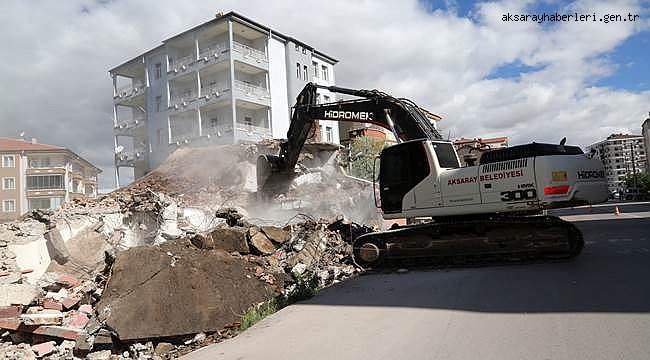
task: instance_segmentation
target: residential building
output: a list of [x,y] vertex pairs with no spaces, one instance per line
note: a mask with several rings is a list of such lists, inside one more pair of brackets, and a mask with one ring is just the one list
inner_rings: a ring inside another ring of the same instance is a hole
[[[641,136],[643,136],[643,147],[644,145],[647,152],[650,147],[650,113],[648,113],[648,118],[646,119],[645,120],[641,126]],[[650,157],[646,153],[645,162],[645,171],[650,174]]]
[[[165,160],[177,147],[211,144],[228,144],[274,138],[285,138],[290,122],[291,106],[306,83],[311,81],[324,85],[335,84],[334,66],[337,60],[294,38],[287,36],[234,12],[229,12],[163,41],[160,45],[110,70],[113,81],[115,162],[118,185],[121,170],[132,172],[134,178],[139,178]],[[338,126],[336,122],[323,121],[321,138],[326,142],[339,143]],[[335,102],[335,96],[327,91],[320,91],[319,96],[321,102]]]
[[[360,136],[366,136],[385,141],[388,145],[396,143],[396,139],[393,133],[388,129],[378,126],[366,123],[344,122],[346,123],[341,123],[339,128],[341,133],[340,138],[342,144],[348,144],[353,139]],[[431,112],[421,107],[420,109],[433,125],[437,128],[437,122],[443,119],[442,117]]]
[[498,137],[494,138],[475,138],[471,139],[463,138],[456,139],[453,143],[456,149],[462,165],[465,166],[476,164],[484,152],[491,150],[508,147],[508,137]]
[[604,165],[607,178],[608,188],[610,192],[621,191],[624,187],[624,178],[629,173],[646,171],[646,149],[641,135],[618,134],[612,134],[604,140],[586,147],[588,152],[593,152],[595,156],[601,159]]
[[0,221],[8,221],[16,219],[22,214],[33,209],[53,209],[59,207],[62,203],[75,198],[86,197],[95,198],[97,194],[97,175],[102,171],[67,148],[37,143],[34,138],[31,142],[19,139],[0,138]]

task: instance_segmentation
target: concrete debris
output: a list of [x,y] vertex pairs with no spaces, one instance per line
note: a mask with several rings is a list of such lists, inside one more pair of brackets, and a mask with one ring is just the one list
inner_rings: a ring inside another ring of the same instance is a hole
[[347,219],[372,224],[378,216],[372,204],[371,184],[347,177],[340,169],[337,158],[338,146],[308,144],[300,159],[295,180],[286,193],[268,202],[261,202],[256,194],[255,165],[258,154],[277,151],[278,142],[199,148],[180,148],[161,166],[133,184],[94,200],[76,199],[53,211],[34,210],[15,223],[0,224],[0,332],[6,331],[0,349],[5,358],[79,358],[100,359],[175,358],[199,347],[235,336],[239,330],[241,316],[252,307],[278,297],[289,299],[301,279],[314,277],[319,286],[328,286],[356,274],[359,270],[352,261],[351,241],[357,236],[373,229]]

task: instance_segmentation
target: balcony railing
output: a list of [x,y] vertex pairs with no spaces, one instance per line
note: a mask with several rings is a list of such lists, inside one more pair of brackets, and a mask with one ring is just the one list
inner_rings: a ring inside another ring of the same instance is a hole
[[262,87],[253,84],[238,80],[235,80],[235,89],[240,93],[247,96],[257,97],[261,99],[270,99],[270,94],[268,90]]
[[209,135],[212,136],[222,136],[226,134],[234,132],[233,131],[233,129],[232,125],[219,125],[217,126],[206,126],[202,128],[202,135],[205,136]]
[[172,129],[171,134],[171,142],[174,143],[179,142],[180,144],[185,143],[192,139],[199,137],[199,132],[198,128],[196,129],[181,131]]
[[250,135],[257,135],[265,137],[271,135],[271,130],[270,128],[251,125],[237,122],[236,125],[237,130],[240,131],[247,133]]
[[265,62],[269,61],[264,51],[262,51],[240,43],[238,42],[233,42],[233,50],[241,54],[245,58],[251,58],[257,61]]
[[200,48],[199,59],[202,59],[207,61],[206,58],[209,60],[211,58],[216,58],[221,56],[221,53],[225,52],[228,48],[227,44],[216,44],[208,47]]
[[198,96],[198,92],[196,90],[192,89],[190,90],[185,90],[178,93],[174,93],[170,98],[171,106],[177,105],[181,105],[185,106],[186,105],[191,101],[195,100]]
[[178,72],[186,70],[188,66],[197,61],[195,55],[191,54],[177,59],[173,59],[173,60],[170,64],[168,71],[169,72]]
[[230,90],[230,86],[229,82],[218,82],[201,88],[201,96],[204,97],[210,98],[219,96],[226,91]]
[[126,120],[120,122],[114,127],[116,131],[123,131],[133,129],[140,126],[144,123],[145,119],[145,116],[139,116],[134,118]]
[[115,98],[124,98],[144,93],[146,87],[146,83],[138,81],[132,84],[125,85],[118,88],[116,94]]

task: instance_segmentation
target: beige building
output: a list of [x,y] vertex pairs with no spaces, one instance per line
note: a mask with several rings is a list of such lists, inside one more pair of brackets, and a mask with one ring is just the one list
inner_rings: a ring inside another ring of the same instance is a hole
[[75,198],[84,197],[96,198],[97,194],[97,176],[101,170],[71,151],[65,148],[51,145],[39,144],[34,140],[30,142],[20,139],[0,138],[0,222],[13,220],[28,211],[34,209],[53,209],[59,207],[62,203]]
[[627,174],[645,172],[646,170],[646,150],[642,135],[618,134],[612,134],[604,140],[586,147],[588,152],[594,152],[596,156],[602,160],[606,172],[608,187],[610,193],[623,191],[625,187],[625,178]]
[[487,151],[501,148],[508,147],[508,137],[499,137],[495,138],[476,138],[472,139],[460,138],[453,142],[454,146],[456,149],[462,165],[465,166],[477,163],[480,158],[481,154]]

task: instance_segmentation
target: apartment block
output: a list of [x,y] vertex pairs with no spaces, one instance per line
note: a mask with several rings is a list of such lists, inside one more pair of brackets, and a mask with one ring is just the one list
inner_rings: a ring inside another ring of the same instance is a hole
[[471,165],[476,163],[484,152],[496,149],[508,147],[508,137],[498,137],[494,138],[474,138],[470,139],[464,138],[455,139],[453,143],[457,151],[459,157],[463,166]]
[[[213,144],[229,144],[275,138],[285,138],[289,126],[291,109],[296,97],[308,81],[328,86],[335,84],[334,69],[337,60],[294,38],[287,36],[234,12],[229,12],[163,41],[160,45],[110,70],[113,84],[115,162],[118,185],[121,172],[132,172],[133,178],[139,178],[157,166],[179,147]],[[339,143],[338,126],[336,122],[322,121],[320,138],[325,142]],[[335,102],[334,94],[321,90],[318,101]]]
[[28,141],[18,139],[0,138],[0,221],[12,221],[27,211],[35,209],[53,209],[58,207],[64,202],[83,197],[95,198],[97,194],[97,175],[102,171],[67,148],[37,143],[36,140]]
[[[641,126],[641,136],[643,136],[643,147],[644,145],[647,152],[650,147],[650,113],[648,113],[648,118],[646,119],[645,120]],[[650,157],[646,153],[645,162],[645,171],[650,174]]]
[[624,178],[629,173],[645,172],[647,164],[647,156],[643,136],[639,135],[619,134],[612,134],[604,140],[587,147],[587,151],[592,152],[601,159],[604,165],[608,184],[608,188],[610,192],[621,191],[624,187]]

